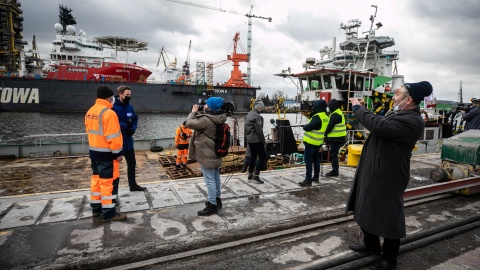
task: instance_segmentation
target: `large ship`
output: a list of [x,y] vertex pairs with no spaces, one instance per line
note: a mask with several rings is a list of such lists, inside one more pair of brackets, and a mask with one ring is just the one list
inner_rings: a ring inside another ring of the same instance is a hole
[[[256,92],[261,88],[248,85],[243,79],[245,75],[239,69],[239,63],[248,61],[248,55],[237,53],[236,48],[240,38],[236,32],[234,39],[234,49],[231,55],[227,55],[227,61],[233,63],[231,78],[225,83],[213,84],[212,71],[214,64],[202,62],[196,62],[196,71],[190,72],[188,68],[184,68],[170,77],[166,76],[160,81],[148,79],[152,72],[136,64],[117,58],[117,50],[146,50],[147,44],[130,38],[102,37],[91,40],[83,30],[77,32],[75,27],[76,21],[72,14],[72,10],[60,5],[59,23],[55,24],[56,37],[52,44],[48,59],[41,61],[35,43],[32,44],[33,50],[18,53],[26,42],[18,42],[19,36],[11,43],[18,46],[10,48],[12,53],[5,53],[0,60],[6,62],[7,56],[16,57],[14,61],[8,58],[8,63],[0,63],[0,111],[45,112],[71,112],[88,110],[96,98],[96,89],[101,85],[105,85],[114,90],[121,85],[129,85],[133,91],[135,99],[132,103],[138,112],[161,112],[184,113],[190,110],[190,105],[212,96],[218,96],[235,104],[235,112],[249,112],[251,100],[256,97]],[[7,23],[17,26],[17,31],[24,28],[18,25],[23,19],[19,1],[15,1],[2,10],[12,13],[11,19]],[[165,72],[171,71],[176,59]]]

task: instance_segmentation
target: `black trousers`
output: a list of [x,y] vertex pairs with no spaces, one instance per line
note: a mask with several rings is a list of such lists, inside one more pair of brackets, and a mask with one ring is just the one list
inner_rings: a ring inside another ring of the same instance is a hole
[[339,172],[339,163],[338,154],[340,149],[343,145],[344,143],[333,142],[329,142],[330,148],[330,158],[331,162],[332,170],[333,171],[337,173]]
[[129,187],[136,187],[137,185],[135,175],[135,170],[136,164],[135,153],[134,149],[129,149],[131,150],[125,150],[124,152],[124,156],[127,163],[127,174]]
[[[262,142],[257,142],[259,143],[248,143],[250,152],[250,162],[248,170],[251,175],[254,171],[258,174],[263,168],[266,156],[266,153],[265,148]],[[258,156],[258,161],[257,159]]]
[[371,234],[366,231],[362,229],[364,236],[364,245],[369,248],[373,250],[382,250],[382,257],[388,261],[395,263],[397,262],[397,258],[399,253],[400,243],[400,239],[390,239],[384,238],[383,247],[380,246],[380,237],[373,234]]

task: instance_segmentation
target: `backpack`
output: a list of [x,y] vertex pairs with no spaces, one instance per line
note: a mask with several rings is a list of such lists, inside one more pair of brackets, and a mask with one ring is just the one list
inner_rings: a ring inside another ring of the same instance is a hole
[[223,124],[216,125],[216,131],[215,138],[209,138],[215,141],[215,153],[217,157],[224,157],[228,155],[229,147],[230,149],[230,144],[231,136],[230,127],[227,123],[223,123]]

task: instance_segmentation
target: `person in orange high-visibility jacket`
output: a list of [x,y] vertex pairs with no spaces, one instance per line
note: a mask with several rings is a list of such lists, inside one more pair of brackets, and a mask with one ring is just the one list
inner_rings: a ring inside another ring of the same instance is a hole
[[176,165],[176,169],[180,169],[181,168],[186,169],[187,160],[188,156],[188,151],[189,139],[192,135],[193,131],[189,128],[185,126],[186,122],[182,122],[184,123],[176,129],[175,143],[175,147],[179,150],[177,152]]
[[97,90],[97,98],[94,106],[89,109],[85,116],[85,125],[89,143],[89,154],[91,161],[91,166],[93,173],[91,180],[91,205],[93,217],[97,217],[103,214],[103,221],[118,221],[127,219],[126,214],[119,214],[116,210],[116,197],[118,190],[119,174],[119,163],[123,158],[122,153],[123,141],[118,118],[115,112],[111,109],[115,101],[113,91],[109,88],[105,86],[100,86]]

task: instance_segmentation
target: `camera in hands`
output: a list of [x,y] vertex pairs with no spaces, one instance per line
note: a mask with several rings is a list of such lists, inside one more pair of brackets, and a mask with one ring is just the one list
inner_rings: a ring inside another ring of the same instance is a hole
[[[228,116],[233,116],[233,115],[235,111],[235,106],[233,102],[229,101],[224,101],[222,106],[220,110],[216,113],[221,114],[225,113]],[[193,105],[198,105],[198,111],[204,111],[206,103],[206,100],[204,99],[199,99],[198,103]]]

